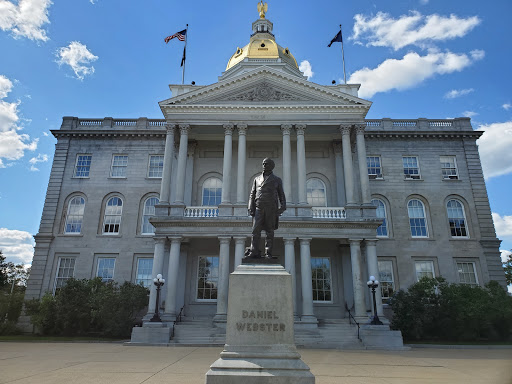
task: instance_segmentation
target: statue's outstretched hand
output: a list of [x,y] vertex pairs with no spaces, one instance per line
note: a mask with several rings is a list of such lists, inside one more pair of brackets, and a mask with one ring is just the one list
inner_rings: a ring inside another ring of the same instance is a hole
[[281,215],[286,209],[286,207],[281,206],[278,210],[278,214]]
[[248,215],[254,217],[255,215],[255,211],[253,210],[248,209]]

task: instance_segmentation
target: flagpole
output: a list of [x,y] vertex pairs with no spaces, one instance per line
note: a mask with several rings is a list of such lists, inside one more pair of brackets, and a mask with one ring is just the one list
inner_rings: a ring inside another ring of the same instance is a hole
[[184,51],[184,57],[182,75],[182,86],[184,83],[185,70],[186,60],[186,49],[188,38],[188,24],[186,24],[185,42]]
[[[341,43],[342,57],[343,67],[344,81],[345,85],[347,83],[346,80],[345,63],[344,55],[343,38],[341,38]],[[340,31],[342,37],[342,26],[340,23]]]

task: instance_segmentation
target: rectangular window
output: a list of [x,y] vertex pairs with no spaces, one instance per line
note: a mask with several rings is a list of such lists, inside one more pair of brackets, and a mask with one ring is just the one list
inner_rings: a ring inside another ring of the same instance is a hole
[[454,179],[454,180],[458,179],[458,174],[455,156],[440,156],[440,160],[441,164],[442,172],[443,179]]
[[103,282],[108,282],[113,280],[114,274],[115,262],[115,258],[99,258],[98,261],[97,273],[97,277],[101,278]]
[[200,256],[199,258],[197,280],[197,300],[203,300],[212,301],[217,300],[217,294],[219,263],[219,256]]
[[152,272],[153,262],[153,258],[139,258],[137,261],[136,284],[141,284],[145,287],[150,288],[152,284],[153,280]]
[[161,178],[163,174],[163,168],[164,156],[162,155],[151,155],[149,161],[149,166],[148,177],[151,178]]
[[394,277],[393,268],[393,262],[390,260],[386,260],[384,261],[378,261],[379,276],[382,299],[383,303],[388,303],[395,291]]
[[126,174],[128,162],[128,156],[126,155],[114,155],[112,160],[111,173],[111,177],[116,178],[126,178]]
[[464,284],[468,284],[473,286],[477,286],[478,284],[477,276],[476,272],[475,263],[473,262],[457,262],[457,266],[459,278],[460,283]]
[[420,172],[418,158],[415,156],[404,156],[403,159],[403,163],[404,175],[406,179],[420,179]]
[[90,169],[92,157],[92,155],[77,155],[76,163],[74,173],[74,177],[77,178],[88,178],[90,173]]
[[331,279],[331,273],[330,258],[311,257],[312,277],[313,297],[313,301],[320,302],[332,302]]
[[382,175],[381,160],[379,156],[367,156],[367,163],[368,175],[370,179],[378,179],[382,178]]
[[55,280],[54,293],[59,289],[63,287],[69,279],[74,277],[75,258],[65,257],[60,257],[59,259],[56,276]]
[[416,261],[415,265],[417,281],[424,277],[433,278],[435,277],[434,266],[433,261]]

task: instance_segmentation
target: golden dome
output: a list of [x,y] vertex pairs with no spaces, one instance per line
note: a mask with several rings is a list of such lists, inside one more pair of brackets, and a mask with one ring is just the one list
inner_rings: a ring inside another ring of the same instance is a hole
[[[236,51],[229,60],[226,69],[228,70],[245,59],[270,59],[271,61],[278,62],[277,59],[281,59],[280,61],[298,68],[296,60],[290,52],[288,48],[284,48],[278,45],[275,41],[274,35],[272,33],[273,24],[260,13],[260,19],[256,20],[252,25],[253,33],[248,44],[242,48],[237,48]],[[260,8],[263,3],[258,4],[258,11],[261,12]],[[264,12],[268,10],[265,2]]]

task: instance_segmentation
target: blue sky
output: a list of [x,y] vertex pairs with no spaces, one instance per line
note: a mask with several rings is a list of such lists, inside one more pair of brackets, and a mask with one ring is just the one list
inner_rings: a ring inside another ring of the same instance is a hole
[[[194,1],[188,3],[158,0],[144,1],[94,0],[57,1],[43,0],[0,0],[0,248],[11,261],[30,263],[32,235],[37,233],[56,141],[48,131],[60,127],[62,116],[133,118],[141,117],[162,118],[157,102],[170,97],[168,83],[181,83],[180,63],[183,44],[175,39],[166,45],[163,39],[189,25],[185,81],[206,84],[216,82],[234,51],[248,42],[251,31],[251,23],[257,19],[256,1]],[[472,0],[395,0],[321,1],[314,3],[304,1],[277,0],[269,2],[267,18],[273,22],[276,41],[291,51],[311,81],[321,84],[343,79],[340,44],[326,48],[342,23],[348,82],[362,82],[360,96],[374,102],[367,118],[447,118],[470,116],[475,129],[487,131],[479,143],[493,215],[503,251],[512,249],[512,208],[509,197],[512,181],[512,106],[510,67],[512,59],[512,29],[509,17],[512,12],[512,1],[487,2]]]

